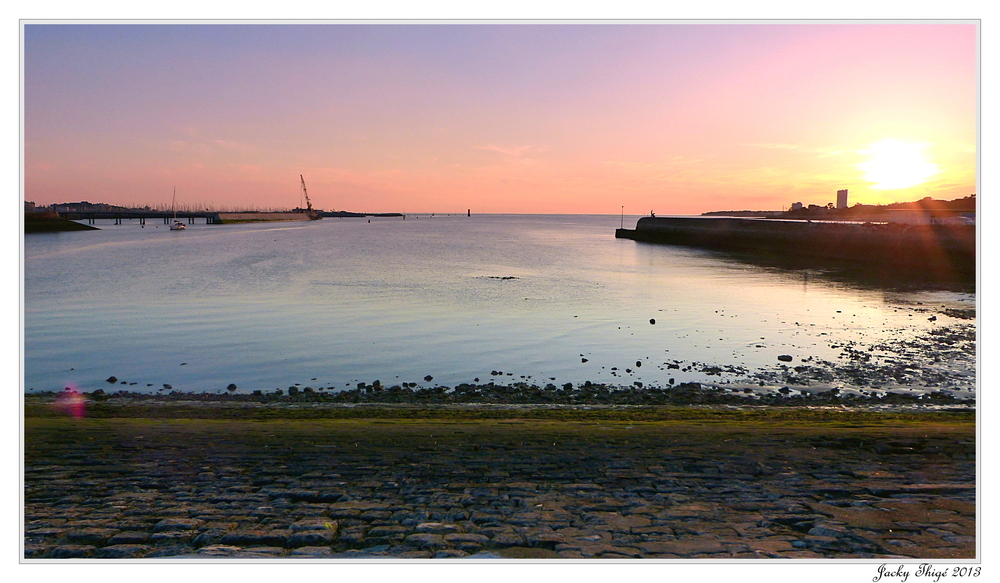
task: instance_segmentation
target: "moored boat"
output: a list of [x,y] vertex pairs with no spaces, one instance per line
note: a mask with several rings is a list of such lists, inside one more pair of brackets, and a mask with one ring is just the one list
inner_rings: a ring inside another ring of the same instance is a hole
[[174,222],[170,225],[169,229],[173,231],[186,230],[186,226],[181,222],[177,220],[175,207],[176,195],[176,187],[174,187],[171,209],[173,214]]

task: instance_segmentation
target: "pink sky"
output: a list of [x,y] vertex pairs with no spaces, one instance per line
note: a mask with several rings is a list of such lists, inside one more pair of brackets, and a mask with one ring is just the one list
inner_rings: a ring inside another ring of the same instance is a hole
[[[323,209],[382,212],[619,213],[689,214],[722,209],[781,209],[796,201],[819,204],[835,201],[836,189],[849,188],[851,204],[968,196],[976,191],[976,26],[969,24],[914,24],[642,25],[26,25],[24,41],[25,199],[41,204],[84,200],[122,204],[167,204],[176,185],[179,205],[284,208],[299,205],[299,173],[305,176],[314,205]],[[873,180],[872,165],[912,183],[921,167],[920,184],[899,189]],[[874,144],[901,144],[903,154],[873,160]]]

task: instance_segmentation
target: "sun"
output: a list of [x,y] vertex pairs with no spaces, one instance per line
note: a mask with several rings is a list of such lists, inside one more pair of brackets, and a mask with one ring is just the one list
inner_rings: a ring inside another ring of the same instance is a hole
[[921,143],[906,143],[891,139],[887,139],[871,144],[859,152],[870,157],[868,161],[855,165],[865,172],[864,179],[872,183],[872,188],[880,190],[902,189],[922,184],[939,171],[937,165],[926,160],[922,151],[929,144]]

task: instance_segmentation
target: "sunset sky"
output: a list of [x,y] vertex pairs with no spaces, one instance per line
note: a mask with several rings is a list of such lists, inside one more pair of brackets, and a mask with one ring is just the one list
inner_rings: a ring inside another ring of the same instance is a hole
[[962,197],[976,192],[976,27],[971,24],[312,25],[26,25],[24,36],[24,197],[39,204],[85,200],[118,204],[168,204],[176,185],[178,204],[288,209],[299,204],[299,173],[305,176],[314,206],[328,210],[387,212],[575,213],[690,214],[713,210],[780,209],[794,202],[825,204],[847,187],[851,204]]

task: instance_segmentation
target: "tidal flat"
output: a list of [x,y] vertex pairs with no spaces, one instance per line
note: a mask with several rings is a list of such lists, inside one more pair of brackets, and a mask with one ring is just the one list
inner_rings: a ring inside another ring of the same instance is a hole
[[123,406],[114,417],[43,416],[39,403],[25,408],[25,558],[188,558],[293,559],[406,558],[697,559],[906,558],[939,559],[976,558],[975,412],[968,411],[875,412],[838,407],[762,409],[670,407],[653,408],[500,408],[340,407],[351,417],[295,418],[296,408],[270,408],[270,415],[233,419],[223,409],[203,402],[201,418],[160,418]]

